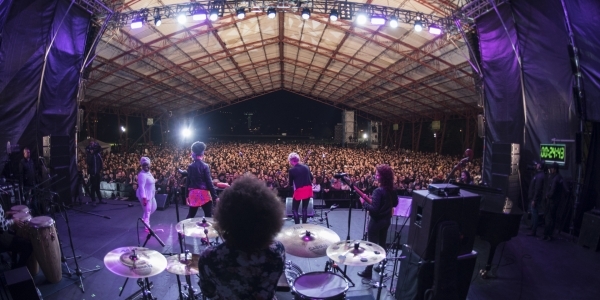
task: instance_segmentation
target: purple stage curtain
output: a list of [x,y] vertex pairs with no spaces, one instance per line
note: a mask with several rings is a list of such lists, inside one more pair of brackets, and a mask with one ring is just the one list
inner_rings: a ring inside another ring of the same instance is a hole
[[[0,126],[3,130],[0,134],[0,145],[6,145],[7,140],[14,144],[19,144],[22,148],[28,145],[32,150],[32,158],[41,155],[41,137],[47,135],[70,136],[71,161],[69,167],[71,177],[56,183],[62,187],[71,185],[71,192],[75,191],[77,171],[75,157],[75,131],[77,106],[76,97],[80,72],[83,61],[87,32],[91,17],[89,13],[67,0],[20,0],[18,1],[1,1],[0,6],[0,30],[1,34],[0,47]],[[45,71],[44,68],[44,56],[55,35],[56,37],[48,53]],[[0,161],[5,161],[9,156],[2,150]],[[37,97],[42,84],[41,97]]]

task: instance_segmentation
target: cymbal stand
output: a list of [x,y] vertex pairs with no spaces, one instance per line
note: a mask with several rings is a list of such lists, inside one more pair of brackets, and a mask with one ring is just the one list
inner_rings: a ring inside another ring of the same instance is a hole
[[385,275],[385,268],[387,261],[387,259],[383,259],[379,264],[379,267],[380,269],[378,273],[379,275],[379,281],[374,284],[375,287],[377,287],[377,295],[376,300],[380,300],[381,296],[381,292],[383,287],[385,287],[385,284],[383,283],[384,279],[387,275],[386,273]]
[[[147,299],[146,296],[146,292],[150,292],[149,291],[152,287],[153,286],[151,282],[149,282],[147,278],[141,279],[143,278],[138,278],[137,283],[139,287],[140,285],[140,290],[139,290],[135,292],[126,299],[132,299],[136,298],[140,293],[144,294],[143,299]],[[142,245],[143,246],[139,246],[139,229],[138,232],[138,247],[146,248],[145,247],[146,245],[149,240],[151,235],[149,234],[146,239]],[[120,289],[119,297],[121,296],[129,279],[129,277],[127,277],[124,282]],[[130,257],[134,262],[137,258],[137,255],[135,254],[135,250],[133,250],[134,254]],[[151,299],[153,298],[148,298]]]
[[[353,183],[350,181],[345,177],[341,177],[341,179],[344,183],[350,187],[349,194],[349,200],[350,204],[349,206],[348,223],[348,227],[346,240],[350,240],[351,217],[352,213],[352,209],[354,205],[355,196],[354,187]],[[344,265],[344,276],[347,269],[347,265]]]
[[346,272],[341,269],[332,259],[330,259],[326,262],[324,271],[326,272],[337,273],[337,272],[341,273],[346,280],[351,284],[351,287],[355,287],[355,283],[347,276]]

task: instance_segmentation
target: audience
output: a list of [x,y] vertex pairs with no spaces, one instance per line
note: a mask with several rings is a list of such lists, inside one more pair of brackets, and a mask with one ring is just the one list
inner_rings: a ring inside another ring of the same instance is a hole
[[[334,178],[334,174],[341,172],[347,173],[354,184],[364,191],[372,191],[378,185],[374,178],[375,166],[382,164],[388,164],[396,175],[394,179],[394,186],[400,195],[410,195],[413,190],[427,189],[429,184],[442,182],[462,157],[402,150],[372,149],[358,149],[346,148],[330,145],[301,144],[246,143],[223,142],[208,144],[206,163],[210,166],[212,178],[230,184],[244,174],[250,172],[272,189],[291,189],[287,176],[289,167],[286,156],[291,152],[299,153],[302,161],[309,167],[324,196],[334,191],[350,189],[346,184]],[[104,172],[103,181],[133,187],[137,185],[135,174],[139,172],[139,159],[143,156],[148,156],[153,162],[152,174],[157,180],[157,193],[167,193],[168,179],[177,176],[175,169],[185,169],[191,161],[189,147],[178,147],[171,145],[163,146],[142,146],[128,153],[103,152]],[[474,184],[481,184],[481,158],[469,162],[464,170],[468,171]],[[78,161],[78,166],[84,176],[83,181],[87,183],[88,177],[84,157],[80,154]],[[460,181],[460,172],[456,171],[453,177]]]

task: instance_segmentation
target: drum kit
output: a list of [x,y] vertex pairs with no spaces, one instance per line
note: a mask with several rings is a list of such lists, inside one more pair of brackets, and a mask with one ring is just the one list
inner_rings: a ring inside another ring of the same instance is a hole
[[[288,283],[291,287],[296,299],[345,299],[346,293],[350,287],[349,282],[355,286],[346,273],[339,268],[338,264],[343,264],[349,266],[366,266],[385,262],[386,252],[383,247],[367,241],[357,240],[340,241],[339,236],[329,228],[311,224],[302,224],[284,228],[275,239],[283,244],[288,254],[305,258],[314,258],[326,256],[329,258],[324,271],[303,273],[297,266],[290,262],[286,262],[285,273]],[[381,281],[384,277],[380,277],[379,290],[381,290]]]

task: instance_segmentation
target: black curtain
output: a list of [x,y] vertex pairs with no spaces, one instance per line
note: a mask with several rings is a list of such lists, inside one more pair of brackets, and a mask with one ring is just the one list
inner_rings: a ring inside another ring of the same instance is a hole
[[[75,153],[75,131],[77,107],[76,98],[81,67],[83,62],[86,37],[91,15],[68,0],[20,0],[18,1],[1,1],[0,6],[0,102],[2,106],[0,113],[0,128],[4,129],[0,136],[0,145],[6,145],[7,140],[14,144],[19,144],[22,148],[26,146],[32,148],[32,158],[40,155],[42,150],[41,137],[48,135],[69,136],[70,162],[70,177],[58,183],[60,185],[70,185],[72,193],[76,191],[76,179],[77,173]],[[8,157],[8,153],[2,150],[0,160],[5,161]]]

